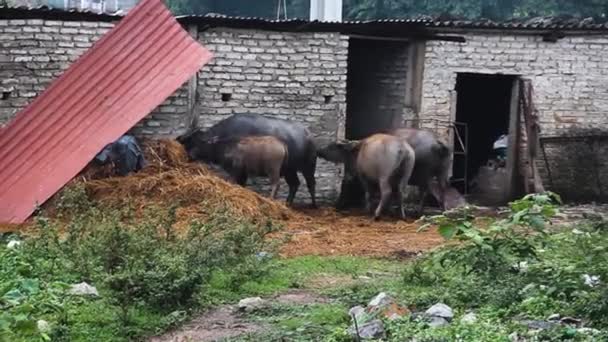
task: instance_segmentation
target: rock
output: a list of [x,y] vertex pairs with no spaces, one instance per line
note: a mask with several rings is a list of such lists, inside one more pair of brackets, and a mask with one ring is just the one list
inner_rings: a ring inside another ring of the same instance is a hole
[[262,308],[266,305],[266,301],[259,297],[253,297],[249,298],[246,298],[239,301],[238,305],[238,309],[242,311],[249,312],[251,312]]
[[512,332],[514,333],[511,333],[508,337],[511,342],[519,342],[520,340],[519,336],[517,332]]
[[[361,339],[365,339],[367,340],[385,338],[385,333],[384,326],[381,320],[376,319],[362,325],[358,326],[358,335]],[[356,338],[357,336],[357,331],[354,326],[351,326],[348,331],[350,335]]]
[[395,303],[392,303],[382,311],[382,315],[390,320],[395,320],[400,318],[410,313],[409,309],[405,307],[400,306]]
[[356,307],[352,307],[349,311],[349,315],[352,319],[356,320],[357,324],[361,324],[364,323],[365,313],[365,308],[361,306],[354,306]]
[[596,329],[584,327],[582,328],[578,328],[577,331],[578,333],[586,335],[596,335],[600,333],[600,331]]
[[99,294],[96,288],[84,282],[78,284],[72,285],[69,291],[70,294],[80,296],[99,296]]
[[587,286],[592,287],[599,285],[600,281],[600,277],[598,276],[591,276],[587,274],[584,274],[583,276],[584,282]]
[[453,310],[448,306],[442,303],[439,303],[434,305],[425,312],[426,315],[432,317],[439,317],[444,318],[449,321],[453,320],[454,313],[453,315]]
[[547,330],[557,326],[559,324],[554,322],[549,322],[537,320],[524,320],[519,323],[526,325],[529,329],[540,330]]
[[268,259],[272,258],[272,254],[263,251],[261,252],[256,253],[256,258],[259,260]]
[[559,321],[561,317],[560,314],[553,314],[548,317],[548,321]]
[[47,321],[43,320],[38,320],[37,323],[37,329],[38,329],[40,333],[47,333],[51,331],[50,325]]
[[12,249],[17,247],[21,245],[23,243],[20,241],[16,240],[12,240],[7,243],[7,247],[8,249]]
[[471,324],[476,322],[477,321],[477,317],[476,314],[471,312],[472,313],[468,313],[463,316],[460,321],[465,324]]
[[560,323],[566,325],[574,325],[578,326],[581,325],[582,321],[579,319],[578,319],[571,317],[563,317],[562,319],[561,317]]
[[430,319],[429,323],[428,323],[430,327],[435,328],[442,327],[448,325],[449,325],[449,321],[446,319],[442,317],[436,316],[431,316]]
[[382,307],[387,306],[393,303],[393,299],[385,293],[381,292],[368,303],[368,308],[375,307]]

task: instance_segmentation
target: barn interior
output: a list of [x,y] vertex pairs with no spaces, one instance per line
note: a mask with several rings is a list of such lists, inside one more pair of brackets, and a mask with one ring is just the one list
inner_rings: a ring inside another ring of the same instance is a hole
[[[408,67],[408,43],[404,41],[353,38],[349,39],[347,81],[347,107],[345,133],[347,139],[358,140],[378,132],[385,131],[401,123],[405,109],[406,79]],[[341,204],[348,207],[362,205],[364,196],[361,184],[356,180],[351,181],[343,181],[340,197]]]
[[[492,191],[506,192],[506,188],[501,190],[496,187],[508,186],[508,182],[502,182],[498,176],[484,174],[480,170],[487,162],[495,157],[493,147],[494,143],[501,135],[509,133],[512,94],[515,76],[465,73],[460,73],[457,77],[456,87],[457,99],[456,121],[467,125],[466,158],[454,158],[453,171],[453,179],[466,179],[466,183],[460,182],[453,185],[462,193],[473,193],[469,196],[469,200],[481,204],[491,204],[484,203],[484,197],[482,193]],[[495,177],[487,181],[494,184],[493,189],[479,188],[479,184],[483,183],[485,179],[478,182],[482,178]],[[461,136],[465,135],[464,126],[458,126]]]

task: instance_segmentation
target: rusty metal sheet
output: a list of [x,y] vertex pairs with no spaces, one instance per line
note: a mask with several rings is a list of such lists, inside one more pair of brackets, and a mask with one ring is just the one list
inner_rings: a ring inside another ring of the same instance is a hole
[[109,32],[105,35],[4,128],[0,132],[0,222],[21,223],[31,215],[37,205],[43,203],[59,190],[85,167],[103,147],[119,138],[173,93],[211,59],[211,53],[191,37],[180,25],[160,0],[143,0]]

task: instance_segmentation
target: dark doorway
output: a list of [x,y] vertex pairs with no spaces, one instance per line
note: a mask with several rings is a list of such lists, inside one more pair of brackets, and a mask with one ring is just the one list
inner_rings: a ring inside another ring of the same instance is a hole
[[[468,187],[467,192],[471,190],[471,182],[477,174],[480,168],[486,164],[488,160],[494,158],[493,144],[501,135],[509,133],[513,87],[517,76],[462,73],[458,74],[456,87],[457,95],[457,104],[456,121],[468,125],[467,161],[461,158],[455,158],[453,166],[453,178],[462,178],[466,175]],[[457,183],[455,188],[464,193],[464,183]]]
[[[407,75],[409,46],[408,42],[387,40],[361,39],[351,38],[349,42],[348,55],[347,92],[347,108],[345,134],[347,139],[356,140],[365,138],[375,133],[386,131],[400,124],[406,109]],[[350,182],[343,181],[340,197],[340,202],[344,207],[359,206],[363,203],[364,196],[363,189],[357,180]]]

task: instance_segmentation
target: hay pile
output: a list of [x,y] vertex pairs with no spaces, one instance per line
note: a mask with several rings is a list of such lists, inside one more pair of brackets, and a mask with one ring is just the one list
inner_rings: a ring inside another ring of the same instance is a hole
[[167,208],[172,205],[178,204],[177,215],[179,221],[189,221],[196,218],[203,218],[216,209],[227,209],[235,214],[257,220],[271,219],[282,220],[290,218],[294,213],[281,203],[262,196],[250,190],[224,180],[200,163],[189,163],[184,149],[179,143],[173,140],[144,141],[143,147],[147,165],[142,171],[123,177],[102,178],[103,170],[97,173],[87,170],[79,179],[83,183],[88,194],[94,199],[111,206],[122,206],[126,200],[140,208],[152,205],[157,205]]

